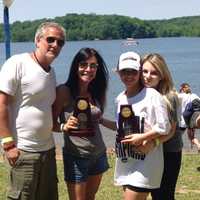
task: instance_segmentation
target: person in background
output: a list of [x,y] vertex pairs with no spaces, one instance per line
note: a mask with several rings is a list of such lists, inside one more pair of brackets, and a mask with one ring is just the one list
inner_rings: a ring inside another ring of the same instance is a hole
[[[106,93],[108,82],[108,71],[104,60],[96,50],[92,48],[82,48],[77,53],[73,59],[70,70],[68,79],[65,83],[58,86],[57,91],[56,100],[53,106],[54,131],[60,132],[64,132],[64,144],[63,151],[64,169],[65,179],[67,186],[70,200],[94,200],[97,192],[100,185],[103,173],[109,168],[106,152],[106,149],[99,126],[100,120],[104,110],[106,97]],[[89,135],[85,134],[81,135],[81,131],[79,127],[82,123],[80,118],[75,117],[72,113],[75,112],[75,102],[78,97],[83,97],[88,99],[89,104],[91,111],[91,120],[90,124],[93,128],[93,134]],[[65,114],[69,113],[68,118],[65,118]],[[74,130],[77,133],[72,134]],[[60,121],[58,120],[60,115]]]
[[51,22],[45,22],[40,25],[37,30],[35,36],[35,43],[36,49],[32,52],[15,55],[8,59],[2,67],[0,74],[1,83],[0,86],[0,130],[1,142],[5,155],[11,167],[10,172],[10,186],[7,195],[8,199],[28,200],[32,199],[37,200],[58,200],[55,148],[52,132],[52,105],[55,99],[56,93],[56,86],[55,73],[53,69],[50,65],[59,54],[65,43],[65,29],[57,23]]
[[[193,93],[192,92],[190,85],[187,83],[183,83],[180,85],[179,96],[180,100],[182,104],[182,108],[181,123],[180,125],[183,130],[187,130],[188,137],[191,142],[191,147],[194,145],[196,145],[199,153],[200,151],[200,143],[198,139],[198,138],[195,137],[195,129],[200,127],[200,111],[200,105],[199,101],[200,99],[198,95]],[[196,111],[195,112],[195,107],[196,107]]]
[[175,190],[178,177],[181,165],[182,153],[183,144],[182,137],[182,132],[179,127],[180,109],[180,104],[178,98],[177,92],[174,90],[174,86],[172,78],[170,72],[164,59],[161,55],[155,53],[153,54],[146,54],[142,60],[142,81],[145,87],[153,88],[157,90],[164,98],[167,104],[168,112],[169,119],[172,127],[169,134],[166,136],[161,136],[159,139],[159,143],[163,143],[164,155],[164,171],[162,177],[161,185],[159,189],[153,190],[151,193],[153,200],[175,200]]
[[[150,192],[157,188],[159,188],[162,176],[163,168],[163,157],[162,144],[158,144],[158,138],[162,135],[167,135],[171,127],[167,115],[167,107],[163,98],[155,89],[144,87],[140,80],[141,70],[140,56],[134,52],[127,52],[120,55],[117,70],[121,80],[125,86],[125,90],[118,95],[116,99],[117,121],[117,127],[119,128],[120,124],[118,120],[120,116],[120,109],[121,105],[131,105],[134,114],[134,118],[138,119],[138,126],[137,131],[126,136],[120,140],[116,140],[116,152],[117,154],[114,178],[115,185],[122,186],[124,198],[126,200],[145,200]],[[138,150],[138,147],[142,146],[150,141],[155,141],[154,149],[145,154]]]

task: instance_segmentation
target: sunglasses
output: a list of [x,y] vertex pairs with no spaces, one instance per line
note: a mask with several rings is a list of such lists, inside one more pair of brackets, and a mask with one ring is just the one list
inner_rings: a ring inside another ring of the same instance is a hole
[[83,69],[87,69],[89,67],[92,69],[96,69],[98,67],[98,63],[90,63],[84,62],[80,62],[79,64],[79,68],[80,67]]
[[64,40],[55,38],[56,37],[47,37],[46,40],[48,44],[51,44],[55,42],[56,41],[58,45],[58,46],[63,47],[63,46],[65,42]]

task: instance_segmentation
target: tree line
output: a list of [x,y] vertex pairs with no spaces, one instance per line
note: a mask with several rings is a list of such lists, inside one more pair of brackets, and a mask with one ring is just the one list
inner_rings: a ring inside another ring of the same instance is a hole
[[[182,17],[165,20],[143,20],[136,18],[132,18],[127,16],[113,15],[107,15],[85,14],[68,14],[61,17],[57,17],[50,19],[45,18],[43,19],[31,21],[26,21],[22,22],[18,21],[15,22],[10,25],[11,29],[11,38],[13,42],[17,42],[34,41],[34,36],[36,29],[41,22],[48,21],[55,21],[61,24],[66,29],[67,35],[67,40],[93,40],[97,39],[101,40],[112,39],[140,38],[172,37],[178,37],[182,36],[189,37],[200,37],[200,16],[194,16]],[[3,24],[0,24],[0,43],[4,40]]]

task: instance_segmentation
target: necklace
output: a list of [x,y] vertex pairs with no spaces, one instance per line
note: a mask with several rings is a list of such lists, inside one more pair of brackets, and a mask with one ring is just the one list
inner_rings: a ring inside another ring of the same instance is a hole
[[41,66],[42,66],[42,65],[38,59],[34,50],[33,55],[37,63]]
[[49,72],[50,70],[50,66],[44,67],[46,66],[42,65],[40,61],[39,61],[37,56],[36,55],[35,50],[33,53],[33,56],[35,60],[45,71]]

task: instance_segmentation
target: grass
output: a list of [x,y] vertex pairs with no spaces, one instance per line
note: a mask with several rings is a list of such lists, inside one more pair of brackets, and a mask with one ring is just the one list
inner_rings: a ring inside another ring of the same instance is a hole
[[[198,200],[200,193],[200,171],[197,170],[198,167],[200,167],[200,154],[184,154],[183,157],[181,170],[178,181],[176,192],[176,200]],[[121,188],[113,185],[114,159],[115,161],[114,155],[109,155],[110,169],[104,174],[102,182],[99,190],[96,197],[96,200],[122,200],[122,192]],[[6,191],[8,179],[8,168],[6,164],[0,159],[0,200],[6,200]],[[66,200],[68,199],[66,186],[63,180],[63,171],[62,160],[57,161],[58,166],[59,188],[59,200]]]

